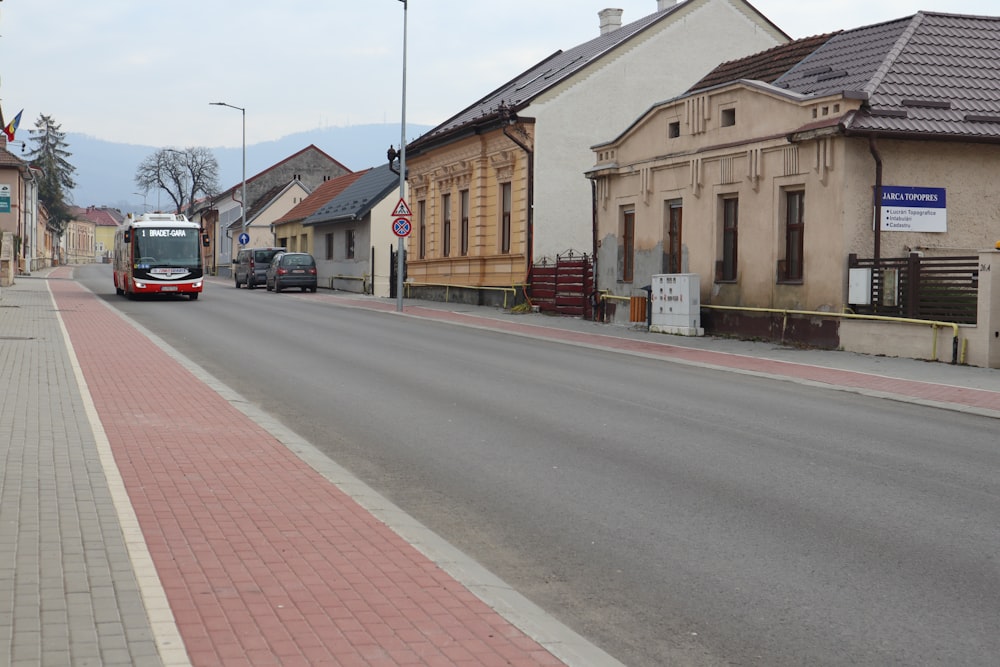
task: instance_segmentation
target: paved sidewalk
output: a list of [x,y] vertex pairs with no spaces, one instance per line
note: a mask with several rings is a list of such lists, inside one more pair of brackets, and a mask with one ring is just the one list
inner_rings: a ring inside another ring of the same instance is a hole
[[[413,522],[305,443],[169,350],[70,279],[72,269],[63,267],[24,279],[0,293],[0,429],[12,437],[0,449],[0,665],[554,665],[615,665],[613,659],[561,626]],[[515,315],[491,308],[407,301],[402,316],[427,318],[742,373],[747,373],[1000,417],[1000,371],[716,339],[687,339],[544,315]],[[395,311],[394,302],[325,292],[289,296],[345,306]]]
[[[571,664],[598,665],[614,660],[539,615],[539,639],[529,637],[304,461],[309,451],[294,452],[85,289],[68,279],[69,269],[53,270],[46,280],[24,279],[3,291],[0,368],[10,383],[4,390],[0,426],[15,434],[4,453],[0,588],[0,664],[25,665],[465,665],[559,665],[558,653]],[[69,354],[60,336],[63,325],[73,346]],[[102,439],[113,458],[101,455]],[[134,516],[141,535],[131,529]]]

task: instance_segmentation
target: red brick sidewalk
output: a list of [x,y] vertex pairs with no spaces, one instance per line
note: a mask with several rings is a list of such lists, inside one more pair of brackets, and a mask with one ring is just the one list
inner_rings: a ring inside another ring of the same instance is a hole
[[193,665],[467,665],[557,665],[563,663],[515,627],[335,487],[81,287],[70,281],[52,280],[51,287],[190,658]]

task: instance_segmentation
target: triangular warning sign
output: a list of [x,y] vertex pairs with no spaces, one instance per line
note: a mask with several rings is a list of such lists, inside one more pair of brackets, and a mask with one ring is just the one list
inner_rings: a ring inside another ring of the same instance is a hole
[[392,215],[394,217],[409,217],[413,215],[410,208],[404,199],[401,197]]

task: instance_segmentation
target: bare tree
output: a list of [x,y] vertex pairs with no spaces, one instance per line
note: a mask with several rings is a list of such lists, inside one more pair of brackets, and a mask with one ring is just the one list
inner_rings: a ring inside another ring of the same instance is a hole
[[174,203],[175,212],[179,213],[184,212],[189,218],[193,215],[198,194],[211,197],[216,194],[218,189],[218,164],[211,151],[203,147],[193,147],[182,151],[168,148],[161,149],[144,159],[137,169],[135,176],[135,183],[145,191],[160,189],[165,191]]

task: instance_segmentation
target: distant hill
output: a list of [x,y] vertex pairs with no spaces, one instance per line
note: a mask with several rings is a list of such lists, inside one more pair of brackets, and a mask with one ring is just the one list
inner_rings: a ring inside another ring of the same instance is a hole
[[[128,212],[141,212],[144,204],[150,209],[170,206],[170,199],[165,193],[149,192],[145,200],[134,182],[134,174],[141,161],[162,147],[114,143],[79,134],[67,133],[66,140],[71,156],[68,160],[77,168],[74,177],[77,185],[72,194],[73,204],[80,206],[110,206]],[[400,139],[400,125],[372,124],[344,127],[334,127],[289,135],[277,140],[247,146],[246,174],[249,178],[306,147],[313,144],[354,172],[387,162],[386,151],[391,146],[398,146]],[[242,181],[242,147],[232,148],[211,148],[220,166],[220,189],[225,190]],[[407,142],[412,141],[432,127],[407,125]]]

